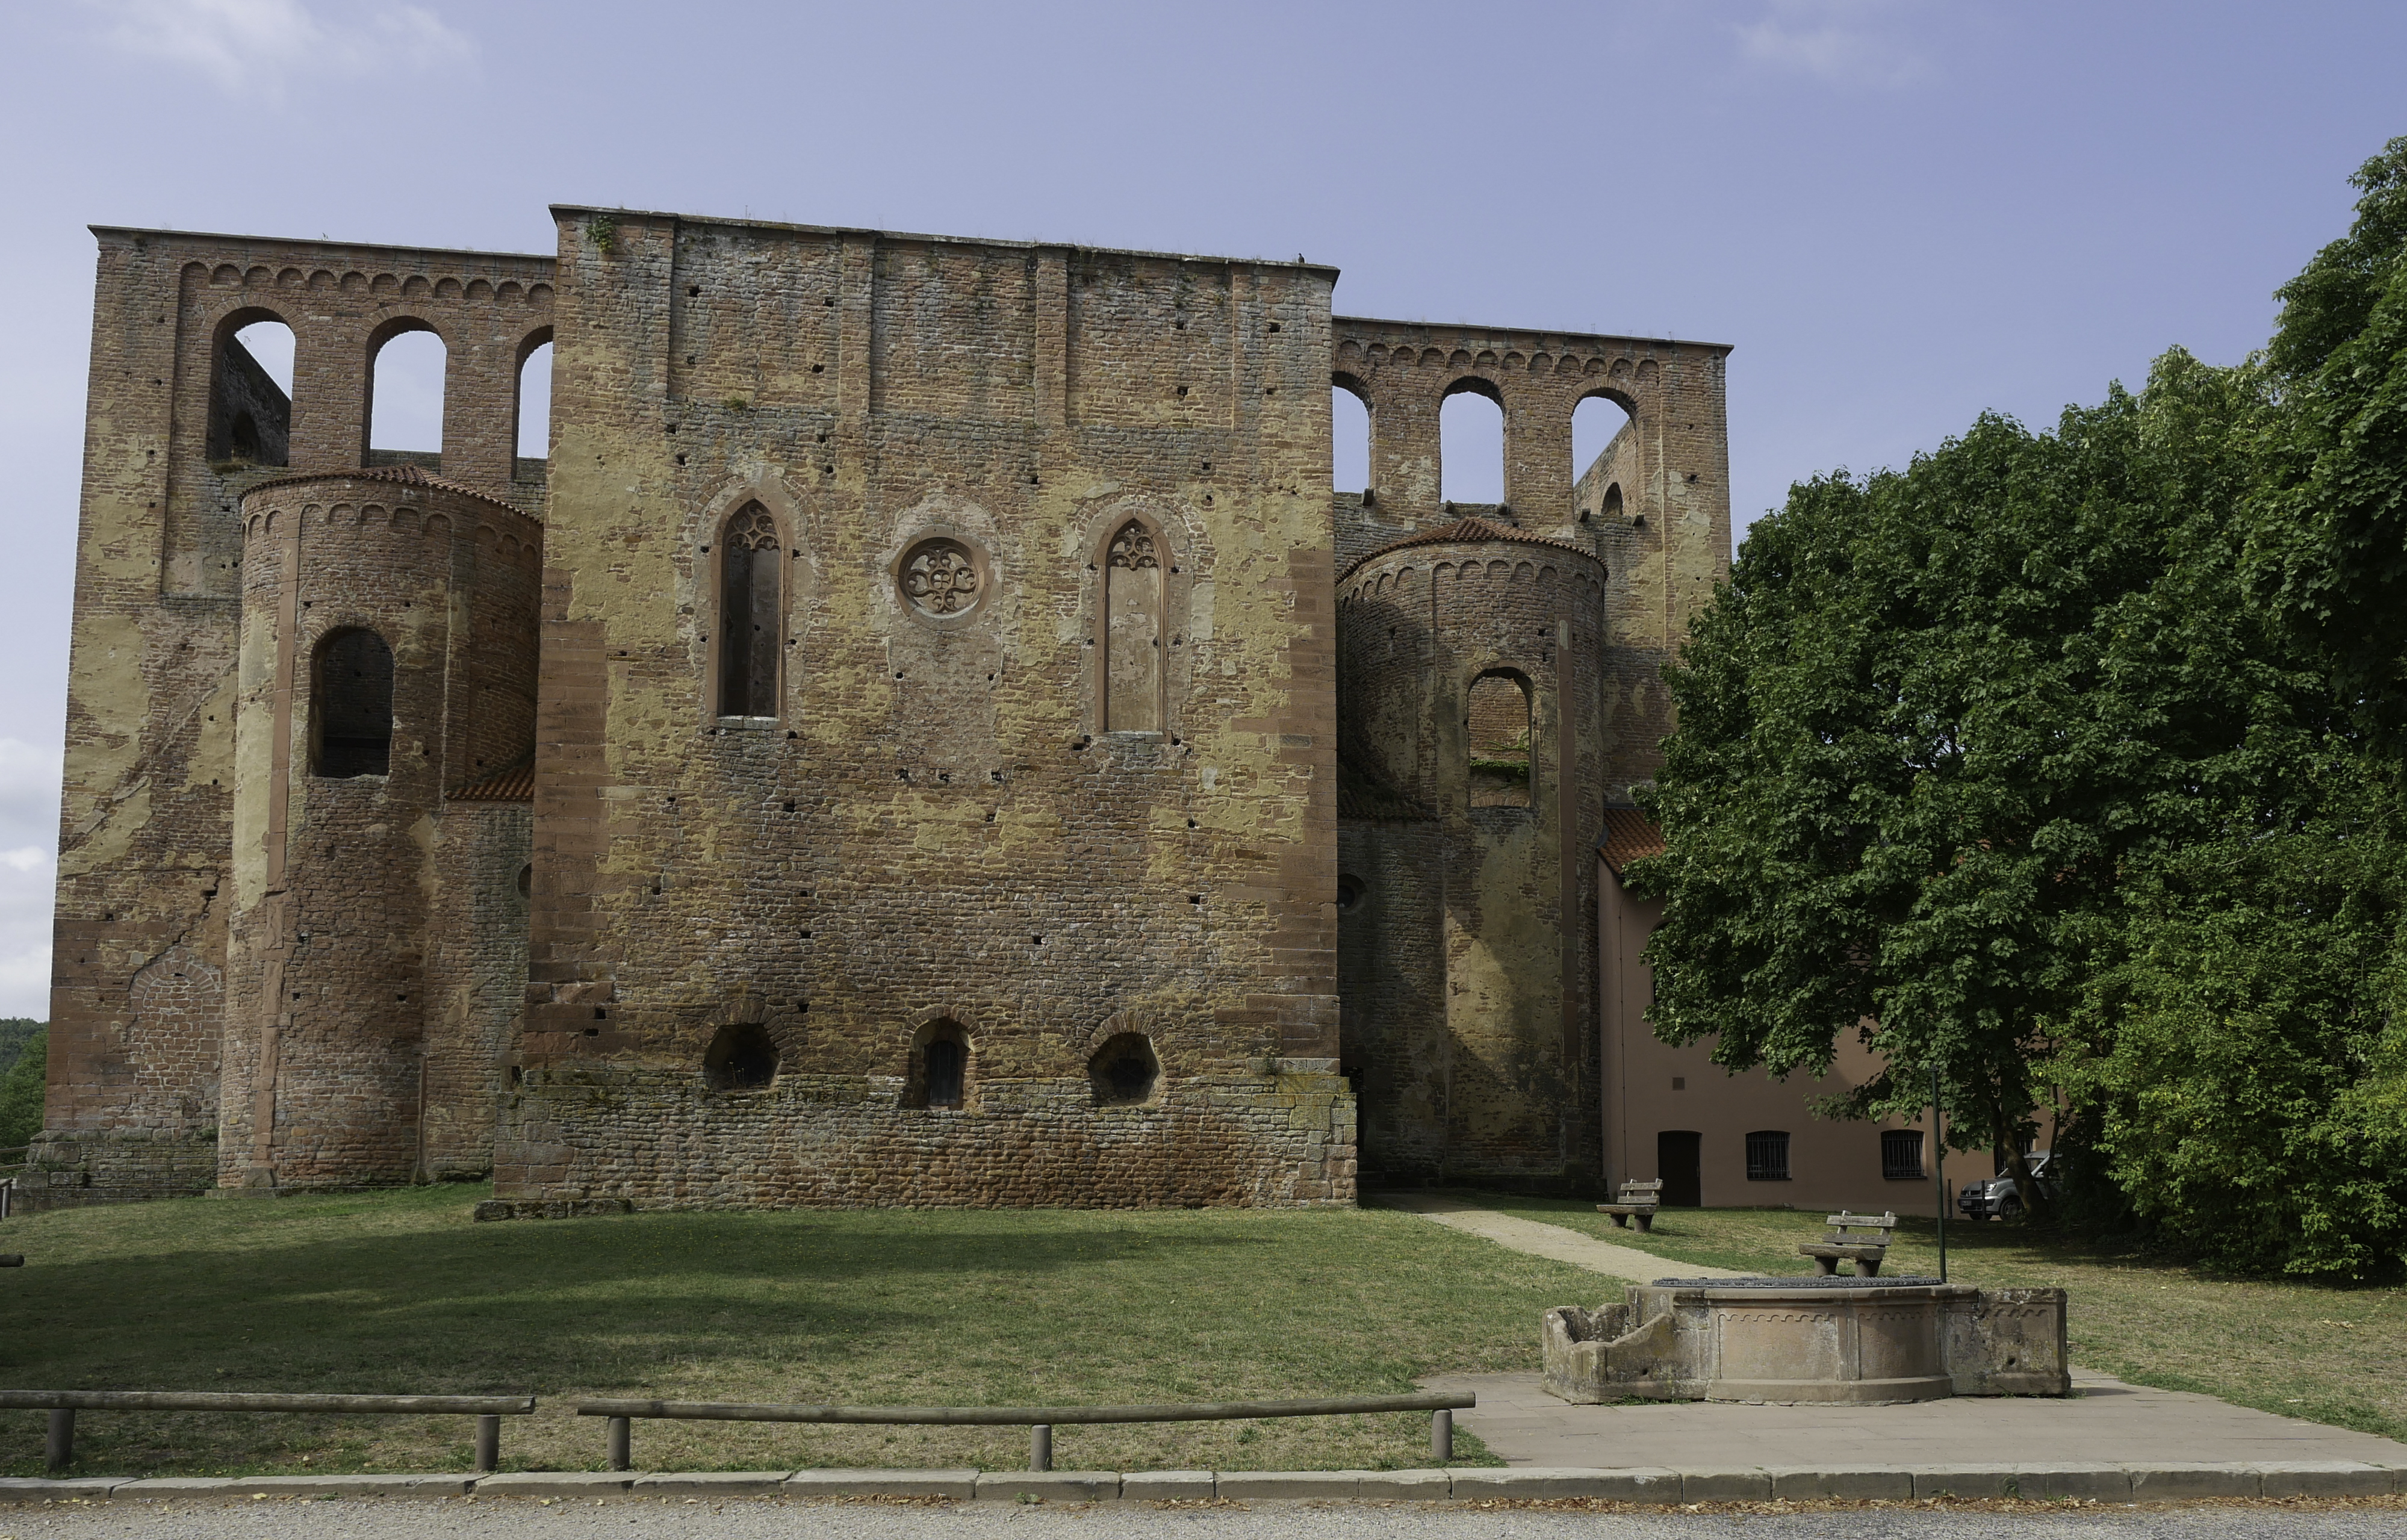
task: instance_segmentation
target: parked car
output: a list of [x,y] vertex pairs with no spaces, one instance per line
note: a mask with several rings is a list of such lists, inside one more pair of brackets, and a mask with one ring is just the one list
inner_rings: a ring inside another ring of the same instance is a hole
[[[1963,1216],[1973,1219],[2012,1219],[2023,1213],[2022,1199],[2010,1174],[2001,1168],[1991,1179],[1966,1181],[1958,1192],[1957,1206]],[[2058,1165],[2048,1151],[2032,1151],[2026,1157],[2031,1173],[2043,1199],[2052,1202],[2058,1194]]]

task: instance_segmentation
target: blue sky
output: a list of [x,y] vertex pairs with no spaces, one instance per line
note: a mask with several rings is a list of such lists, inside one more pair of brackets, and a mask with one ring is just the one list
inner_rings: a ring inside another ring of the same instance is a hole
[[2214,363],[2238,361],[2269,332],[2272,290],[2348,221],[2347,173],[2407,126],[2407,7],[2380,4],[2051,3],[2047,0],[1604,0],[1567,5],[542,4],[527,0],[92,0],[0,7],[0,110],[13,230],[0,263],[15,308],[0,357],[0,451],[8,466],[12,558],[0,572],[0,614],[14,666],[0,672],[0,1014],[45,1015],[49,915],[94,222],[523,250],[548,250],[550,201],[1333,263],[1344,312],[1728,341],[1733,471],[1742,521],[1816,471],[1897,464],[1992,408],[2041,424],[2178,343]]

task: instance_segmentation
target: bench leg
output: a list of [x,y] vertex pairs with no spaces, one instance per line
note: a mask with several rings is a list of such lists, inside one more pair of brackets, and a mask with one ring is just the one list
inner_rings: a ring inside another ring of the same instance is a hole
[[1828,1257],[1816,1257],[1814,1259],[1817,1276],[1836,1276],[1836,1259]]
[[1626,1228],[1628,1223],[1628,1216],[1617,1214],[1609,1215],[1616,1228]]
[[1637,1226],[1640,1232],[1651,1233],[1652,1214],[1641,1214],[1635,1217]]
[[1883,1261],[1877,1258],[1858,1260],[1857,1270],[1861,1276],[1877,1276]]

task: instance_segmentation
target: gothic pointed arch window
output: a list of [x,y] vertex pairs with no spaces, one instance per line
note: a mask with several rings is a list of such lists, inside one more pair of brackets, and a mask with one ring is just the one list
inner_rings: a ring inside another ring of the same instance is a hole
[[778,671],[783,623],[783,542],[774,517],[756,500],[741,506],[726,520],[718,542],[719,590],[717,661],[718,714],[723,717],[774,717],[778,715]]
[[1104,565],[1103,602],[1103,725],[1105,732],[1158,733],[1163,731],[1164,574],[1165,547],[1154,527],[1144,519],[1130,518],[1112,533]]

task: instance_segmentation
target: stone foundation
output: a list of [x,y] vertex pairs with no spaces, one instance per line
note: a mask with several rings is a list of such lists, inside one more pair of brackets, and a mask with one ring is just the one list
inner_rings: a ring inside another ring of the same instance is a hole
[[105,1134],[48,1134],[32,1145],[18,1182],[17,1205],[27,1209],[46,1209],[197,1195],[214,1186],[218,1146],[215,1137],[167,1136],[152,1138],[136,1130]]
[[709,1091],[694,1074],[601,1066],[581,1070],[530,1070],[502,1103],[495,1201],[525,1205],[623,1198],[643,1208],[903,1206],[1062,1207],[1349,1206],[1355,1199],[1355,1104],[1342,1077],[1323,1072],[1179,1078],[1146,1105],[1097,1106],[1087,1078],[997,1080],[981,1085],[974,1107],[908,1108],[901,1080],[874,1077],[782,1075],[765,1091]]

